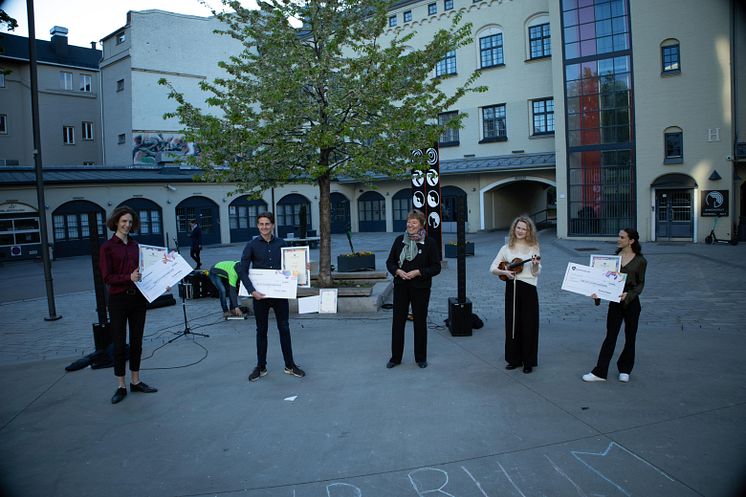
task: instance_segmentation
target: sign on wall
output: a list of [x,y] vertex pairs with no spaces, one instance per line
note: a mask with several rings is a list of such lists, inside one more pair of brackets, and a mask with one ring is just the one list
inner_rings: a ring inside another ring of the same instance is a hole
[[435,240],[442,254],[441,186],[439,172],[440,167],[438,147],[436,146],[424,149],[417,149],[412,152],[412,156],[417,160],[424,156],[427,164],[427,171],[414,170],[412,174],[412,206],[425,214],[427,234]]
[[702,190],[701,209],[701,216],[704,217],[729,216],[729,190]]

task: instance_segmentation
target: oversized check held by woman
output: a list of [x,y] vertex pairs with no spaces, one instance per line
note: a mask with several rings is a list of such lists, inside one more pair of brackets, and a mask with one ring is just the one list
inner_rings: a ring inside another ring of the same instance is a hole
[[607,301],[620,302],[620,296],[624,291],[624,286],[626,279],[626,274],[578,264],[570,262],[567,267],[561,289],[586,296],[590,296],[595,293],[600,298]]

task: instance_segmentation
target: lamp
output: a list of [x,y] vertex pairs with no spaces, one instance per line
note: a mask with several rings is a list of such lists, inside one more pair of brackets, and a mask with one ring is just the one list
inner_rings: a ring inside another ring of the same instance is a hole
[[168,191],[175,192],[176,190],[177,189],[173,186],[169,184],[168,184],[164,186]]

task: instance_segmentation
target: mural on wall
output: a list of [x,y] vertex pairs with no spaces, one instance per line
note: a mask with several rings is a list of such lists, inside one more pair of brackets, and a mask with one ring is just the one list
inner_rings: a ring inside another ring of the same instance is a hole
[[186,142],[181,134],[156,133],[139,133],[133,135],[133,164],[156,164],[159,159],[159,154],[165,154],[177,156],[185,156],[196,155],[199,151],[197,146],[192,142]]

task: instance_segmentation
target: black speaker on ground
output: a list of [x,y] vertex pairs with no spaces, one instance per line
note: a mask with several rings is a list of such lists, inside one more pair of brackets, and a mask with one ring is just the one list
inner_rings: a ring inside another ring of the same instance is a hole
[[93,331],[95,350],[100,351],[106,350],[112,342],[112,338],[111,333],[109,327],[109,323],[93,323]]
[[152,302],[147,304],[147,309],[152,309],[174,305],[176,305],[176,301],[174,297],[171,293],[167,293],[162,295],[157,298]]
[[468,298],[463,302],[459,302],[459,298],[451,297],[448,300],[448,325],[451,335],[456,336],[472,336],[472,303]]
[[[183,279],[184,289],[180,288],[179,293],[181,297],[185,297],[188,299],[195,299],[209,297],[218,297],[218,292],[214,285],[207,275],[200,271],[194,271]],[[186,295],[182,294],[186,291]]]

